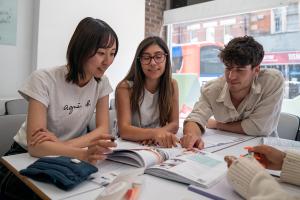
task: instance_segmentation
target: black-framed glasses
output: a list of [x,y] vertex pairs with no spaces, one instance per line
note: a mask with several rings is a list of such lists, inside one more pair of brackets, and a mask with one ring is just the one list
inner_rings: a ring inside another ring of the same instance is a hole
[[165,54],[161,53],[162,54],[157,54],[153,56],[147,55],[143,55],[139,57],[141,63],[146,65],[150,64],[152,59],[154,59],[155,63],[158,64],[159,64],[165,61],[166,57],[169,54]]

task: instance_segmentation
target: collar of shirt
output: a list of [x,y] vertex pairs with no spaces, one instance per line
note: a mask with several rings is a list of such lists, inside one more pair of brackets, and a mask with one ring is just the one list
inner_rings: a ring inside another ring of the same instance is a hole
[[[229,91],[227,82],[225,82],[224,86],[220,94],[216,100],[218,102],[224,102],[224,105],[229,108],[234,109],[235,109],[234,105],[233,105],[231,100],[230,93]],[[252,94],[260,94],[261,92],[261,85],[256,78],[252,83],[250,93],[249,91],[250,96]]]

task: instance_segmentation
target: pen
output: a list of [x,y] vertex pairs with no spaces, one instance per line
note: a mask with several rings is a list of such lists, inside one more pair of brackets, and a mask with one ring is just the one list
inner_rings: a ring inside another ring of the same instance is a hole
[[265,169],[266,167],[266,163],[264,163],[263,159],[259,153],[257,153],[253,152],[253,147],[249,146],[245,146],[247,147],[244,147],[244,149],[248,150],[248,153],[244,155],[241,155],[241,157],[246,157],[250,158],[252,157],[256,159]]
[[193,192],[197,193],[201,195],[209,198],[215,200],[226,200],[223,198],[218,196],[204,191],[198,187],[193,185],[189,185],[188,187],[188,191],[189,190]]
[[252,158],[254,154],[252,153],[254,152],[247,152],[249,153],[239,156],[242,157]]
[[249,146],[245,146],[244,149],[249,150],[247,151],[251,151],[249,152],[242,157],[253,157],[257,160],[259,160],[257,161],[261,160],[261,158],[259,154],[252,151],[253,149],[253,147]]

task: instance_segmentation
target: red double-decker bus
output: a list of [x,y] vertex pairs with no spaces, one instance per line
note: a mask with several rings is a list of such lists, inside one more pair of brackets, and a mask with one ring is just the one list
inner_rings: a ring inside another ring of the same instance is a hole
[[172,47],[173,73],[195,73],[200,79],[200,81],[206,81],[212,78],[218,77],[223,74],[224,66],[220,60],[218,56],[220,50],[224,45],[219,42],[208,42],[204,41],[204,42],[195,43],[191,44],[186,44],[176,45]]

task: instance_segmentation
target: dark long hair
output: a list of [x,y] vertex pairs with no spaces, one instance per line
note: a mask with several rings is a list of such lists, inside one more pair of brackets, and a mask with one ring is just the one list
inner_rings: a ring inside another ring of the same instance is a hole
[[[94,56],[99,48],[111,48],[115,42],[116,46],[115,57],[118,51],[118,38],[116,34],[112,28],[105,22],[99,19],[95,19],[90,17],[87,17],[80,21],[69,43],[66,56],[67,60],[68,72],[66,76],[66,82],[72,82],[78,84],[80,79],[84,79],[85,75],[83,67],[86,62],[90,57]],[[94,78],[98,81],[99,81],[99,78]]]
[[169,121],[170,116],[172,112],[172,99],[174,91],[173,84],[172,86],[171,70],[170,53],[168,48],[166,44],[160,37],[153,36],[145,39],[140,43],[136,51],[135,56],[130,69],[128,73],[122,81],[118,84],[117,89],[119,88],[121,83],[125,81],[132,81],[133,85],[131,89],[131,94],[130,99],[131,109],[132,113],[137,112],[141,122],[140,104],[141,105],[144,99],[145,75],[142,69],[141,63],[139,58],[143,53],[145,49],[154,44],[158,45],[162,49],[166,55],[166,59],[165,70],[160,78],[158,92],[159,92],[158,103],[160,113],[159,114],[160,125],[163,126]]

